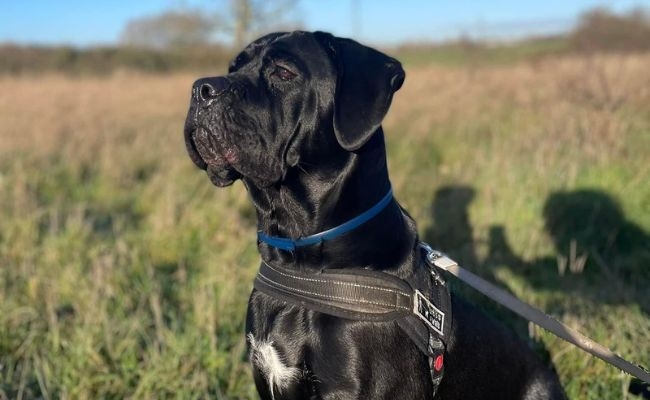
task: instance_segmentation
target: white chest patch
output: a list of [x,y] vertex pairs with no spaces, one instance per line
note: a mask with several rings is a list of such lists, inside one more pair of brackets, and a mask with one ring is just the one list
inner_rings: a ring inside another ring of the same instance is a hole
[[250,347],[250,362],[261,371],[266,378],[269,386],[272,398],[275,399],[274,394],[274,390],[276,387],[279,394],[289,386],[290,382],[299,378],[301,372],[299,368],[291,367],[287,366],[278,352],[273,345],[273,341],[257,341],[250,332],[247,336]]

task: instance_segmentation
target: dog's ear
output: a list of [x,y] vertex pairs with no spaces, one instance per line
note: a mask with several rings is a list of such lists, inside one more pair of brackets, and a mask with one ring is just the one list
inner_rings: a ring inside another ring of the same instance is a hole
[[334,103],[334,128],[337,140],[343,148],[349,151],[355,151],[364,145],[379,127],[390,106],[393,95],[402,85],[405,78],[405,73],[399,61],[371,48],[362,45],[350,39],[337,38],[330,35],[329,49],[333,54],[337,71],[337,82]]

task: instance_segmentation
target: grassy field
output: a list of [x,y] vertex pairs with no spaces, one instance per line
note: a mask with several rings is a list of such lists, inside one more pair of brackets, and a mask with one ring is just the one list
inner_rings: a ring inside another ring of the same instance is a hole
[[[243,326],[246,304],[258,263],[253,212],[241,183],[219,191],[191,163],[184,150],[182,130],[193,74],[143,75],[122,72],[106,77],[0,77],[0,399],[177,398],[256,399],[246,358]],[[407,78],[385,123],[392,180],[397,199],[416,217],[422,237],[461,261],[466,266],[637,363],[650,366],[650,72],[650,55],[604,56],[549,58],[490,66],[406,64]],[[629,377],[545,332],[533,328],[454,281],[452,286],[513,327],[554,364],[571,399],[625,399]]]

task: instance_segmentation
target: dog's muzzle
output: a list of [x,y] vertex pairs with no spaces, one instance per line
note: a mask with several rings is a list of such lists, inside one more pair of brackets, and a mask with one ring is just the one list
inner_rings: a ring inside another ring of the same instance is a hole
[[220,77],[203,78],[196,81],[192,88],[192,96],[184,130],[185,142],[188,153],[195,165],[206,171],[211,181],[218,186],[226,186],[231,184],[242,175],[233,167],[237,160],[236,152],[218,141],[213,131],[199,120],[199,112],[204,112],[221,96],[229,89],[230,84],[227,78]]

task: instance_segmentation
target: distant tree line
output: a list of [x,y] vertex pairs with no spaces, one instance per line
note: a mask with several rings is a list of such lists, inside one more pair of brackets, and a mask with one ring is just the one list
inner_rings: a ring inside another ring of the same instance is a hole
[[122,69],[156,73],[160,73],[184,70],[195,70],[218,71],[224,69],[233,53],[230,47],[211,45],[184,47],[162,49],[131,47],[104,47],[85,49],[81,49],[70,47],[47,47],[4,45],[0,45],[0,73],[17,75],[50,72],[55,72],[76,75],[89,75],[106,74]]
[[[214,10],[185,8],[165,11],[160,14],[138,18],[128,22],[121,33],[119,46],[83,49],[66,46],[49,47],[39,46],[23,46],[0,43],[0,74],[20,74],[39,73],[49,71],[73,74],[104,74],[120,69],[140,70],[146,72],[166,72],[187,69],[212,71],[223,70],[236,50],[241,48],[244,44],[269,30],[291,30],[300,28],[300,23],[293,19],[296,0],[216,0]],[[230,37],[231,46],[223,43]],[[223,40],[214,40],[217,35]]]
[[579,51],[645,51],[650,50],[650,15],[647,9],[638,8],[623,15],[618,15],[600,7],[584,14],[575,30],[569,36],[572,48]]
[[[73,74],[100,74],[122,69],[138,70],[148,72],[167,72],[181,70],[223,71],[227,62],[242,45],[267,30],[292,29],[300,26],[297,22],[283,19],[280,15],[295,4],[295,0],[277,0],[273,1],[255,0],[222,0],[225,11],[211,13],[201,10],[168,11],[156,16],[145,17],[129,22],[124,28],[119,46],[84,49],[69,47],[40,47],[34,46],[0,45],[0,74],[26,74],[52,71]],[[604,9],[595,9],[584,14],[572,32],[560,38],[553,38],[565,42],[562,46],[537,46],[543,54],[548,47],[548,54],[557,54],[559,48],[564,52],[617,52],[650,51],[650,18],[647,10],[637,9],[621,16]],[[427,46],[427,49],[440,48],[442,57],[456,52],[448,50],[458,47],[460,52],[467,50],[468,44],[465,40],[449,43]],[[488,47],[480,42],[473,41],[470,46],[475,54],[488,54],[492,51],[477,51]],[[230,36],[232,45],[215,44],[214,36],[220,34]],[[538,42],[545,39],[536,38],[522,44]]]

